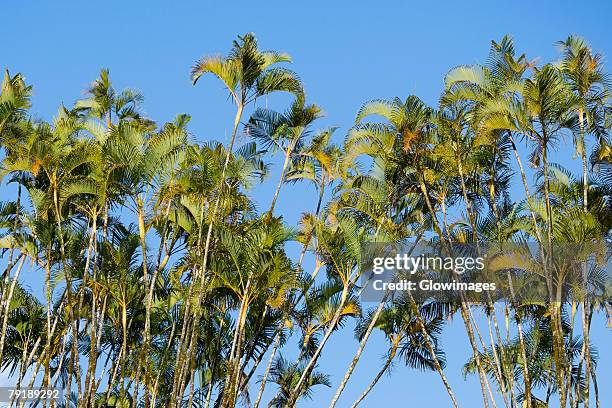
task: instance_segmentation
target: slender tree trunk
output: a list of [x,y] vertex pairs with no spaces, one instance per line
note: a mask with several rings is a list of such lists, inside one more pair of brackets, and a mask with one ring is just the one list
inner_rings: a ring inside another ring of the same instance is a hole
[[278,183],[268,212],[268,216],[272,217],[276,202],[279,196],[281,188],[284,182],[285,178],[286,171],[288,167],[291,156],[295,147],[296,141],[297,143],[297,138],[293,140],[285,153],[283,166],[281,172],[280,178]]
[[[100,353],[100,357],[103,352],[100,348],[103,329],[104,322],[106,314],[107,303],[108,299],[108,295],[104,295],[102,303],[102,307],[99,319],[99,325],[97,331],[96,350]],[[100,379],[96,381],[96,370],[94,368],[92,378],[92,386],[93,388],[90,392],[91,403],[93,408],[95,408],[96,393],[100,386],[101,380],[104,378],[104,374],[101,375]],[[106,361],[105,364],[102,368],[101,373],[106,373]],[[97,366],[97,359],[96,364]]]
[[281,339],[281,331],[277,331],[275,338],[274,345],[271,353],[264,373],[262,379],[260,386],[253,408],[258,408],[264,392],[267,380],[273,364],[276,353],[280,345]]
[[[579,111],[579,121],[581,137],[580,136],[583,177],[583,209],[585,213],[588,213],[588,193],[589,189],[588,172],[588,165],[586,153],[585,133],[584,124],[584,113],[581,108]],[[588,346],[590,340],[589,325],[590,327],[588,313],[584,312],[583,315],[583,341],[587,346],[585,349],[585,385],[584,408],[589,408],[590,380],[590,374],[592,369],[591,364],[590,348]],[[582,266],[583,272],[583,281],[586,288],[587,283],[587,266],[585,262]],[[585,298],[582,303],[582,309],[584,310],[588,309],[588,290],[585,294]]]
[[580,109],[579,114],[580,137],[581,149],[582,166],[583,174],[583,208],[585,213],[588,212],[588,192],[589,188],[588,175],[588,165],[586,151],[585,135],[584,122],[584,114],[582,109]]
[[157,396],[159,381],[160,378],[165,366],[168,353],[172,344],[176,327],[176,321],[173,321],[169,338],[163,353],[161,361],[159,366],[159,370],[155,380],[151,397],[152,401],[151,406],[155,407],[156,400]]
[[[590,330],[590,319],[589,310],[584,308],[588,307],[589,302],[585,299],[582,306],[582,320],[583,338],[585,367],[585,380],[584,401],[583,399],[584,408],[589,408],[590,380],[592,370],[591,358],[590,349],[590,338],[589,334]],[[583,269],[585,266],[583,264]]]
[[[529,190],[529,186],[524,168],[514,140],[511,132],[507,132],[509,137],[514,155],[518,164],[524,189],[532,220],[536,237],[539,244],[539,251],[543,263],[544,271],[547,276],[547,283],[549,290],[552,290],[551,280],[547,272],[548,268],[546,259],[548,259],[544,252],[544,242],[532,205],[532,197]],[[528,372],[528,362],[523,329],[521,323],[522,319],[519,312],[513,289],[511,276],[508,272],[508,276],[511,292],[513,306],[515,310],[515,315],[517,319],[517,329],[519,337],[519,345],[523,362],[523,366],[525,389],[527,408],[531,408],[531,378]]]
[[[564,342],[563,330],[561,326],[561,307],[559,295],[559,290],[557,290],[557,295],[553,297],[554,293],[551,293],[551,317],[553,340],[553,351],[555,362],[559,396],[560,407],[565,408],[567,399],[568,388],[566,382],[565,376],[566,368],[566,362],[564,350],[565,345]],[[548,136],[544,125],[542,129],[544,139],[542,148],[544,187],[545,200],[547,219],[548,258],[552,260],[553,226],[553,221],[552,206],[550,200],[550,193],[547,144]],[[556,287],[560,289],[561,283],[559,282]],[[552,280],[552,275],[548,278]]]
[[297,383],[293,388],[288,402],[288,407],[292,408],[299,397],[301,389],[303,385],[316,363],[324,347],[335,328],[340,318],[342,309],[348,297],[349,290],[348,283],[346,284],[342,292],[339,305],[331,322],[324,336],[315,352],[304,369]]
[[[481,256],[481,252],[476,221],[476,217],[473,208],[471,199],[469,198],[463,169],[462,152],[458,151],[456,160],[457,162],[461,185],[462,194],[465,201],[469,220],[472,231],[473,238],[478,256]],[[501,377],[501,367],[494,341],[491,335],[491,347],[496,367],[497,370],[495,372],[502,391],[505,404],[508,405],[505,389],[505,386]],[[488,293],[487,294],[487,306],[491,311],[497,328],[497,322],[494,309],[494,306]],[[493,407],[496,407],[496,403],[491,390],[488,380],[486,384],[490,396]],[[475,328],[484,348],[485,344],[478,330],[478,326],[474,323]],[[501,343],[499,347],[504,347]],[[489,329],[490,327],[490,319],[489,321]],[[489,319],[491,318],[489,314]]]
[[10,311],[10,305],[17,282],[25,261],[26,259],[26,255],[22,254],[10,287],[7,294],[4,307],[3,313],[2,330],[0,336],[0,362],[2,361],[2,357],[4,348],[6,334],[7,330]]
[[596,408],[600,408],[600,404],[599,391],[598,384],[596,376],[596,370],[592,370],[591,373],[593,381],[594,392],[595,396],[596,404]]
[[[480,361],[479,354],[471,324],[471,320],[466,310],[464,297],[463,296],[459,303],[461,314],[468,337],[478,369],[481,386],[484,408],[488,408],[487,387],[486,383],[488,382]],[[433,222],[434,228],[444,246],[446,246],[447,243],[436,217],[436,213],[433,208],[423,176],[421,176],[418,181]],[[447,247],[447,251],[450,256],[450,251]]]
[[[137,197],[136,201],[138,225],[139,235],[141,247],[141,251],[143,274],[143,285],[146,294],[144,299],[145,303],[145,317],[144,340],[141,352],[141,356],[145,359],[148,355],[148,351],[151,339],[150,328],[150,309],[151,305],[149,301],[148,291],[149,285],[149,279],[147,253],[146,242],[146,232],[144,208],[145,204],[142,199],[142,197]],[[149,384],[147,365],[144,369],[144,377],[143,381],[144,385],[144,396],[145,408],[148,408],[149,391],[148,382]],[[140,372],[137,372],[136,379],[137,387],[140,379]]]
[[[500,386],[503,387],[503,382],[501,378],[498,374],[498,369],[501,370],[499,367],[499,360],[495,348],[495,344],[496,343],[492,342],[491,346],[494,357],[494,361],[496,365],[496,370],[493,371],[496,378],[499,382]],[[486,344],[481,334],[477,324],[474,322],[474,329],[477,336],[483,348],[483,350],[486,349]],[[488,380],[486,384],[487,390],[493,406],[496,407],[496,403]],[[475,318],[470,305],[468,305],[467,309],[470,316],[471,320],[475,322]],[[504,392],[503,396],[505,404],[507,404],[505,392]],[[491,325],[490,320],[489,322],[489,328]]]
[[339,398],[347,384],[359,360],[371,333],[373,330],[383,310],[390,292],[389,290],[388,290],[379,304],[361,341],[360,342],[358,349],[347,370],[344,377],[337,390],[335,395],[330,403],[329,408],[334,408]]
[[[293,138],[284,155],[284,162],[276,189],[268,211],[266,219],[269,220],[273,215],[274,209],[282,187],[284,183],[286,173],[292,153],[299,138]],[[238,395],[240,391],[239,382],[239,378],[240,372],[239,368],[241,352],[240,347],[242,337],[243,326],[238,333],[238,347],[234,350],[234,343],[232,346],[232,352],[229,356],[234,356],[234,351],[238,352],[234,370],[236,376],[235,387],[235,391]],[[252,273],[250,273],[247,282],[247,287],[252,279]],[[246,310],[245,314],[244,318],[246,318]],[[234,392],[231,388],[230,392]]]
[[52,187],[55,212],[60,244],[60,256],[62,267],[66,280],[66,298],[69,305],[69,320],[72,327],[74,341],[72,343],[68,379],[66,390],[67,394],[70,395],[71,386],[73,373],[76,374],[77,389],[77,393],[79,400],[81,397],[81,383],[80,372],[79,355],[77,347],[78,332],[77,325],[72,306],[73,301],[72,296],[72,281],[70,271],[66,263],[65,248],[65,244],[63,234],[62,221],[58,193],[57,180],[53,177],[54,182]]
[[121,361],[121,378],[120,399],[126,398],[125,397],[126,392],[125,387],[126,359],[127,349],[127,333],[128,329],[127,320],[127,308],[125,304],[125,300],[124,299],[121,305],[122,309],[121,326],[122,324],[122,346],[119,355],[119,361]]
[[[494,319],[495,331],[500,348],[501,365],[504,375],[508,382],[508,391],[510,395],[511,407],[514,408],[518,407],[518,403],[515,396],[513,388],[513,375],[509,372],[505,349],[502,338],[497,319]],[[495,166],[493,163],[493,175],[490,187],[490,196],[491,206],[495,217],[497,232],[497,240],[500,244],[507,239],[502,236],[501,219],[497,205],[495,187]],[[495,152],[498,154],[498,149],[496,144]],[[507,303],[506,305],[506,313],[507,311]],[[493,338],[491,341],[494,344]]]
[[[97,290],[95,279],[92,279],[91,285],[92,294],[92,298],[91,302],[92,306],[90,326],[90,348],[88,365],[86,375],[84,395],[82,400],[86,405],[89,398],[90,389],[91,385],[90,382],[92,377],[95,376],[95,370],[97,358],[96,341],[97,336],[96,333],[96,306],[97,298],[96,294]],[[88,272],[94,248],[97,229],[97,210],[94,210],[92,217],[92,226],[87,249],[87,253],[85,265],[83,273],[83,288],[81,292],[79,309],[81,308],[84,299],[84,295]]]
[[398,342],[394,342],[387,358],[383,366],[379,371],[372,381],[356,401],[352,404],[351,408],[356,408],[366,397],[387,370],[391,364],[396,354],[399,343]]
[[[226,155],[221,175],[221,180],[217,197],[215,202],[206,237],[202,266],[200,272],[200,285],[197,298],[198,300],[198,306],[201,301],[205,277],[207,269],[207,264],[212,236],[213,225],[214,225],[221,200],[226,171],[230,160],[234,144],[244,107],[243,100],[238,100],[236,96],[237,108],[231,138],[226,151]],[[197,306],[194,317],[195,321],[193,326],[196,331],[199,326],[200,312],[200,308]],[[195,351],[192,349],[188,351],[192,355]],[[193,345],[197,342],[197,338],[194,339]],[[174,396],[178,398],[179,394]],[[197,332],[193,334],[197,336]]]
[[[176,353],[175,366],[175,374],[173,380],[173,386],[171,395],[174,396],[174,399],[179,398],[179,390],[183,374],[184,360],[188,357],[183,355],[186,353],[188,343],[186,339],[189,334],[188,328],[191,322],[189,318],[191,315],[191,302],[195,285],[193,280],[197,280],[197,266],[192,267],[192,280],[189,286],[187,293],[183,316],[183,322],[179,338],[178,349]],[[201,204],[201,206],[198,221],[199,221],[197,245],[198,251],[198,255],[201,255],[202,234],[204,222],[204,211],[206,202]],[[169,406],[174,407],[175,402],[172,399]]]

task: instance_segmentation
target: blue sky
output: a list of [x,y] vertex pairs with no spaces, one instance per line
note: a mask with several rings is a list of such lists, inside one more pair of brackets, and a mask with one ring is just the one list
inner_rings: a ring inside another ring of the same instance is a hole
[[[588,39],[596,50],[612,57],[612,40],[609,23],[612,12],[612,3],[601,1],[583,3],[559,1],[530,2],[516,1],[496,5],[492,2],[400,2],[320,1],[211,2],[200,1],[84,2],[12,1],[2,6],[0,67],[8,66],[12,72],[22,72],[34,86],[33,113],[49,120],[62,102],[70,106],[104,66],[109,69],[116,88],[131,87],[145,94],[144,111],[158,122],[170,120],[178,113],[189,113],[193,117],[190,128],[196,140],[226,140],[233,118],[233,108],[219,83],[207,78],[193,88],[189,80],[189,69],[196,60],[205,55],[225,52],[238,33],[255,32],[262,48],[287,51],[294,58],[293,68],[304,81],[309,100],[322,106],[327,114],[318,126],[339,125],[338,142],[344,136],[361,104],[370,99],[416,94],[433,105],[441,92],[444,73],[456,65],[482,62],[486,57],[490,41],[509,33],[514,39],[517,50],[541,61],[548,61],[558,56],[553,43],[575,32]],[[438,407],[448,406],[448,400],[437,375],[404,369],[398,362],[391,377],[384,377],[363,407],[412,405]],[[467,356],[468,344],[459,321],[447,326],[443,339],[449,362],[447,372],[463,407],[481,406],[477,378],[463,380],[460,369]],[[334,336],[320,367],[331,374],[336,385],[357,346],[349,329]],[[340,406],[348,406],[365,386],[380,365],[383,343],[376,336],[366,351]],[[612,406],[612,397],[606,386],[612,377],[612,360],[608,354],[611,337],[602,319],[594,322],[593,339],[600,347],[600,385],[603,407]],[[277,209],[289,223],[295,223],[302,212],[312,210],[315,204],[310,191],[300,186],[284,188]],[[254,197],[265,208],[277,176],[273,174],[270,182],[256,189]],[[326,406],[335,388],[315,393],[313,401],[303,406],[315,407]],[[271,106],[282,108],[286,100],[277,96],[269,101]],[[571,160],[571,151],[559,154],[563,161]]]

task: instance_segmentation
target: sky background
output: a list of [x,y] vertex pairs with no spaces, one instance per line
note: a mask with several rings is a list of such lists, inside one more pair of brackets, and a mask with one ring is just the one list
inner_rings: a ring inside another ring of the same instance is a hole
[[[505,33],[513,36],[517,51],[545,63],[558,57],[554,43],[572,33],[583,35],[596,50],[612,57],[611,29],[612,3],[604,1],[575,2],[555,1],[526,2],[516,1],[495,5],[491,2],[398,2],[322,1],[273,1],[257,2],[153,1],[57,2],[24,0],[6,2],[0,9],[0,69],[8,66],[12,73],[21,72],[34,87],[33,110],[37,117],[50,120],[61,103],[71,106],[103,68],[109,68],[116,89],[133,88],[145,93],[144,113],[159,122],[169,121],[178,113],[192,114],[190,129],[196,141],[226,140],[233,120],[234,109],[220,83],[210,79],[201,80],[196,88],[191,85],[188,72],[195,61],[205,55],[226,53],[236,35],[254,31],[262,49],[286,50],[295,60],[291,67],[303,80],[309,100],[322,106],[327,115],[317,126],[340,125],[336,140],[340,142],[354,121],[356,111],[366,100],[415,94],[434,106],[443,88],[443,74],[456,65],[485,61],[491,39],[500,40]],[[423,406],[444,407],[451,405],[436,373],[422,373],[406,368],[398,361],[391,377],[384,377],[362,406],[367,407]],[[480,390],[476,376],[464,380],[460,369],[468,355],[468,343],[461,320],[446,326],[442,341],[448,360],[447,375],[462,407],[481,407]],[[332,376],[332,389],[319,388],[305,407],[326,407],[357,346],[350,327],[334,336],[323,354],[321,369]],[[378,370],[386,344],[375,334],[338,406],[349,406]],[[612,407],[612,393],[608,386],[612,378],[611,335],[601,316],[593,322],[593,340],[600,348],[599,379],[603,407]],[[305,186],[284,187],[276,209],[294,226],[302,212],[314,210],[314,193]],[[252,193],[261,208],[266,208],[278,176],[273,172],[271,179]],[[578,168],[571,151],[559,152],[557,161],[571,168]],[[283,109],[287,98],[275,97],[269,100],[269,106]],[[35,276],[25,276],[26,284],[38,282]]]

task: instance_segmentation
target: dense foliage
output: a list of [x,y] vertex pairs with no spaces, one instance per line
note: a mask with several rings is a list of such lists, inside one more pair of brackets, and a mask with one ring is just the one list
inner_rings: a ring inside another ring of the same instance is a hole
[[[559,42],[559,61],[539,65],[516,53],[509,37],[492,43],[487,64],[455,67],[447,75],[438,106],[430,107],[416,96],[365,102],[341,145],[333,144],[335,128],[319,129],[320,107],[308,101],[299,77],[286,67],[291,58],[282,52],[262,52],[252,34],[237,38],[227,56],[202,58],[190,72],[195,86],[208,75],[221,81],[236,109],[229,141],[198,143],[189,132],[187,114],[161,125],[141,113],[142,96],[133,90],[115,90],[105,69],[87,91],[87,97],[70,108],[62,106],[52,122],[36,120],[30,114],[31,87],[20,74],[5,74],[0,99],[0,136],[3,184],[0,217],[2,260],[0,323],[0,365],[18,387],[57,386],[66,391],[62,407],[220,407],[247,406],[292,407],[332,381],[319,367],[330,338],[343,327],[355,327],[356,352],[329,406],[335,407],[373,331],[380,331],[388,343],[384,363],[353,407],[359,405],[396,360],[415,369],[436,371],[453,407],[460,406],[445,373],[445,354],[438,341],[449,318],[461,319],[472,353],[463,370],[479,377],[484,407],[548,407],[549,401],[560,407],[599,406],[596,346],[589,341],[592,315],[611,311],[609,292],[597,271],[587,271],[590,284],[599,290],[575,291],[561,302],[522,303],[510,297],[506,301],[457,304],[386,297],[380,304],[362,303],[359,281],[363,242],[538,243],[543,255],[527,273],[542,273],[554,287],[555,271],[548,263],[554,243],[609,240],[612,223],[612,158],[608,135],[612,123],[608,80],[600,56],[576,35]],[[288,225],[274,208],[286,182],[312,185],[312,201],[296,203],[304,212],[298,226]],[[271,153],[280,153],[280,177],[268,208],[258,212],[248,190],[269,173]],[[253,107],[256,99],[278,92],[291,94],[291,104],[282,111]],[[582,172],[574,174],[552,160],[559,149],[573,149]],[[301,245],[298,255],[286,249],[290,240]],[[303,260],[313,258],[314,270],[305,270]],[[237,136],[244,134],[248,141],[236,147]],[[479,328],[475,315],[482,316],[487,325]]]

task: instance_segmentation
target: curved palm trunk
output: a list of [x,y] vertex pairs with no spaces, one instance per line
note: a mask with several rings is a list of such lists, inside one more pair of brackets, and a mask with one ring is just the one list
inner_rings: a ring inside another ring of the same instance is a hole
[[[518,403],[513,389],[513,378],[510,374],[508,369],[506,355],[497,319],[494,320],[495,328],[495,332],[500,348],[501,367],[504,374],[508,380],[508,385],[507,389],[510,396],[511,407],[518,407]],[[495,176],[493,176],[493,181],[490,187],[490,199],[492,208],[495,218],[496,224],[498,231],[498,242],[502,242],[500,216],[496,201],[495,182],[494,184]],[[493,335],[490,333],[492,346],[494,344]],[[498,150],[496,144],[496,155]],[[495,173],[495,168],[493,165],[493,170]],[[504,389],[505,385],[503,385]],[[506,310],[507,312],[507,305]]]
[[[587,346],[585,350],[585,383],[584,408],[588,408],[589,404],[590,384],[591,370],[592,372],[590,350],[588,346],[590,339],[589,327],[590,325],[588,313],[583,313],[583,341]],[[586,153],[585,133],[584,124],[584,113],[581,108],[579,111],[579,123],[581,136],[580,140],[582,147],[581,152],[583,176],[583,209],[585,213],[588,213],[588,192],[589,188],[588,175],[588,167]],[[582,309],[584,310],[588,309],[588,300],[585,295],[585,298],[582,303]],[[583,279],[586,285],[586,264],[583,264]]]
[[[207,268],[207,264],[212,237],[212,231],[221,200],[224,180],[227,169],[231,156],[237,133],[244,107],[243,101],[235,99],[237,103],[237,108],[231,137],[226,151],[226,155],[221,174],[221,182],[219,187],[219,191],[215,200],[212,213],[207,232],[201,269],[199,272],[200,276],[200,285],[197,298],[199,304],[202,299],[202,291]],[[198,324],[200,316],[200,308],[196,308],[194,319],[193,330],[197,331]],[[189,349],[189,359],[193,358],[194,348],[186,349],[183,347],[179,349],[179,354],[186,353]],[[181,387],[173,392],[175,401],[177,401],[181,398],[182,392]],[[183,372],[186,367],[180,369],[179,377],[184,377]],[[195,340],[196,333],[194,332],[190,337]],[[181,345],[186,340],[181,338]],[[177,406],[174,401],[172,407]],[[190,341],[191,344],[195,344],[195,341]],[[180,359],[180,354],[176,359]]]
[[253,408],[258,408],[262,398],[264,392],[271,368],[273,364],[276,353],[280,345],[281,339],[281,332],[277,331],[275,340],[273,348],[271,353],[264,373],[262,379],[261,383]]
[[[463,296],[460,302],[459,302],[461,314],[468,337],[478,369],[484,408],[488,408],[487,387],[488,382],[480,361],[479,354],[472,327],[472,323],[468,313],[467,313]],[[422,176],[419,179],[420,188],[431,216],[434,228],[444,246],[446,246],[446,240],[437,220],[435,211],[431,202],[425,182]]]
[[74,341],[72,343],[70,361],[68,372],[68,380],[66,393],[70,395],[72,379],[74,373],[76,376],[78,400],[81,398],[81,383],[79,357],[77,346],[78,332],[77,324],[72,306],[72,282],[71,275],[66,263],[65,248],[65,244],[63,235],[62,220],[60,209],[58,187],[55,181],[53,184],[53,198],[60,245],[60,257],[66,280],[66,300],[70,306],[69,313],[69,318],[72,329]]
[[[2,361],[2,357],[4,348],[5,338],[7,330],[10,311],[10,305],[19,276],[24,264],[26,258],[26,254],[22,254],[14,276],[4,302],[4,308],[2,316],[3,316],[1,333],[0,336],[0,361]],[[11,272],[7,271],[7,275]]]
[[444,373],[441,364],[439,360],[435,349],[429,337],[429,334],[426,329],[425,324],[420,313],[416,304],[410,292],[408,292],[414,310],[418,325],[424,340],[426,346],[429,352],[432,357],[436,371],[437,371],[450,398],[454,408],[458,408],[458,403],[449,382]]
[[[283,316],[283,318],[276,330],[274,345],[263,376],[255,403],[253,408],[258,408],[260,402],[263,395],[275,356],[280,346],[281,336],[281,332],[285,326],[284,319],[288,316]],[[305,243],[301,251],[297,266],[297,270],[300,271],[307,248],[312,237],[312,232],[307,238]],[[323,195],[323,189],[321,189],[316,211],[316,215],[318,215]],[[315,267],[311,277],[311,282],[314,282],[319,270],[319,267]],[[295,304],[298,304],[304,295],[303,291],[295,302]],[[290,294],[289,298],[291,298]]]
[[288,399],[288,407],[292,408],[300,395],[300,391],[306,379],[310,374],[314,367],[324,347],[335,328],[340,318],[342,309],[348,297],[349,286],[345,285],[342,292],[339,305],[331,322],[324,336],[315,352],[304,369],[295,387],[291,390],[291,394]]
[[387,370],[391,364],[396,354],[399,343],[395,341],[390,351],[389,355],[384,364],[372,381],[356,401],[352,404],[351,408],[356,408],[366,397]]
[[293,141],[291,145],[285,153],[284,161],[279,181],[276,188],[268,213],[268,217],[272,217],[276,202],[279,196],[281,188],[284,182],[286,170],[288,166],[291,154],[292,154],[295,144]]
[[[460,179],[462,194],[466,204],[466,208],[472,231],[473,239],[475,243],[478,256],[481,256],[481,253],[475,214],[473,209],[472,202],[468,195],[463,168],[463,164],[460,151],[459,150],[456,158]],[[504,383],[501,376],[501,372],[502,370],[492,334],[491,337],[491,346],[496,368],[495,374],[502,390],[502,394],[506,405],[508,404]],[[494,306],[488,293],[487,294],[487,306],[492,312],[493,319],[495,322],[495,327],[497,327],[497,320],[495,314]],[[496,403],[488,380],[486,383],[493,407],[496,407]],[[485,343],[481,336],[477,325],[474,323],[474,327],[483,346],[483,348],[486,347]],[[490,314],[488,315],[489,329],[491,328]],[[468,309],[471,315],[471,310],[468,306]],[[504,347],[503,346],[500,342],[500,347]]]
[[[90,328],[90,351],[85,383],[85,388],[82,402],[86,403],[89,399],[92,378],[95,376],[95,369],[97,360],[96,343],[97,336],[96,332],[97,328],[96,325],[97,313],[96,309],[97,295],[97,286],[95,280],[95,276],[93,276],[92,283],[92,306]],[[95,209],[92,216],[92,225],[87,250],[87,255],[83,275],[83,286],[85,286],[86,278],[90,265],[93,249],[95,245],[95,238],[97,230],[97,211]],[[84,298],[84,287],[81,292],[79,309],[81,309]]]
[[[551,308],[551,316],[553,340],[553,355],[555,360],[555,364],[560,407],[565,408],[567,400],[567,395],[569,388],[566,383],[565,373],[567,372],[567,363],[565,355],[565,349],[563,331],[561,324],[561,314],[560,293],[561,285],[557,285],[557,289],[556,294],[551,292]],[[549,179],[547,143],[548,137],[546,128],[544,125],[542,129],[544,139],[542,149],[543,168],[545,201],[547,217],[547,224],[548,254],[549,260],[552,256],[552,247],[553,239],[552,235],[553,223],[552,206],[550,200],[550,188]],[[553,280],[550,271],[548,279]],[[540,117],[541,124],[543,122]],[[554,289],[551,284],[552,291]]]
[[347,384],[359,360],[367,342],[383,310],[390,292],[389,290],[388,290],[379,304],[361,341],[360,342],[358,349],[347,370],[344,377],[337,390],[328,408],[334,408],[339,398]]
[[[518,312],[518,307],[514,293],[511,276],[508,272],[509,287],[511,291],[512,303],[515,310],[515,314],[517,318],[517,328],[519,339],[519,347],[521,352],[525,390],[527,408],[531,408],[531,379],[528,368],[528,362],[524,336],[524,332],[522,326],[520,314]],[[541,258],[543,260],[545,275],[547,270],[546,259],[544,252],[544,242],[532,206],[532,201],[525,171],[513,137],[511,132],[508,131],[508,135],[511,142],[512,149],[519,167],[522,182],[525,192],[537,240],[539,244],[539,250]],[[550,291],[552,288],[547,275],[547,283]]]

